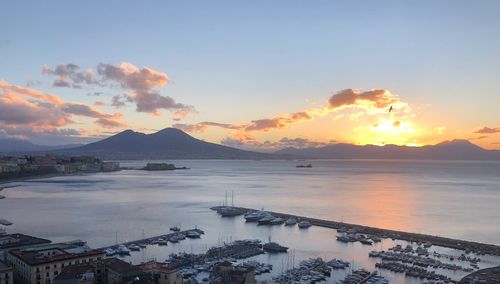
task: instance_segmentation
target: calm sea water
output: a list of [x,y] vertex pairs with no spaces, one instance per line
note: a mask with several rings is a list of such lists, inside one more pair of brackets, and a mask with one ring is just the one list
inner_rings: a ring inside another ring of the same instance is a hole
[[[0,201],[0,217],[13,221],[8,231],[25,233],[60,241],[84,239],[93,247],[111,245],[118,241],[139,239],[143,236],[164,235],[173,224],[185,228],[199,227],[207,232],[201,240],[191,240],[161,248],[154,246],[133,255],[129,260],[138,262],[152,258],[163,261],[169,253],[178,251],[201,252],[211,246],[227,241],[245,238],[273,239],[295,250],[295,263],[302,259],[319,256],[329,258],[338,257],[351,261],[356,268],[372,268],[375,262],[367,258],[367,252],[375,248],[354,244],[346,245],[335,242],[335,230],[313,227],[308,230],[293,228],[258,226],[245,223],[242,217],[232,218],[221,218],[208,207],[223,203],[227,191],[230,203],[233,191],[235,205],[295,214],[413,232],[418,232],[496,244],[500,244],[500,209],[500,162],[341,160],[313,161],[313,168],[296,168],[298,161],[228,161],[186,160],[174,162],[179,166],[188,166],[191,170],[158,172],[130,170],[119,172],[60,177],[15,183],[21,186],[4,190],[5,199]],[[258,260],[274,264],[274,275],[291,265],[290,255],[259,255]],[[403,276],[386,273],[396,283],[405,283]],[[386,249],[395,243],[386,239],[375,249]],[[121,163],[127,166],[144,166],[145,161]],[[333,278],[342,278],[345,274],[338,272]],[[491,266],[496,260],[482,265]],[[458,278],[463,274],[457,273],[453,277]]]

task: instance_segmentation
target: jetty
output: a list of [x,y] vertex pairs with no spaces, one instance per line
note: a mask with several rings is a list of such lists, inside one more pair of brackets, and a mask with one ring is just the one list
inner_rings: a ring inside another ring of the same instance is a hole
[[[297,220],[306,221],[310,222],[312,225],[326,228],[347,230],[361,234],[376,236],[383,238],[388,238],[402,240],[410,242],[423,243],[427,243],[438,246],[471,252],[481,255],[489,254],[490,255],[500,256],[500,246],[496,245],[463,240],[444,237],[425,234],[400,231],[373,227],[336,221],[314,218],[277,212],[267,211],[274,216],[285,219],[293,218]],[[237,207],[232,207],[236,210],[246,211],[247,213],[259,211],[251,208]]]
[[141,244],[152,244],[160,240],[160,239],[165,240],[170,240],[176,236],[180,234],[186,236],[190,235],[194,233],[199,235],[204,234],[204,231],[200,229],[194,228],[196,229],[192,229],[176,232],[170,233],[162,235],[150,237],[138,240],[130,241],[122,243],[119,243],[112,245],[99,248],[100,250],[115,249],[119,246],[122,245],[127,246]]

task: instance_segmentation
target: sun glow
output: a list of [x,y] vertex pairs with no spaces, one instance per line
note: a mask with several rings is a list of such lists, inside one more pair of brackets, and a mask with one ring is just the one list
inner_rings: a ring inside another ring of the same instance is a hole
[[356,134],[355,143],[364,145],[369,144],[382,146],[389,144],[412,146],[422,146],[416,140],[417,132],[416,127],[412,122],[399,120],[390,118],[392,119],[381,119],[375,124],[369,127],[359,127],[355,129]]

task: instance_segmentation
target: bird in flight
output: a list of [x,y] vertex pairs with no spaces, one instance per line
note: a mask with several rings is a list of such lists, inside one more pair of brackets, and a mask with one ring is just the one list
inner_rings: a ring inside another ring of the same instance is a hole
[[391,104],[389,111],[389,113],[391,113],[393,109],[393,106]]

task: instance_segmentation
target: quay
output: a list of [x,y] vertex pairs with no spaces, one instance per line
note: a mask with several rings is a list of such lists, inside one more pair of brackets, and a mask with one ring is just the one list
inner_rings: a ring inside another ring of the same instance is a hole
[[176,232],[174,232],[162,235],[150,237],[138,240],[130,241],[122,243],[119,243],[112,245],[99,248],[100,250],[115,249],[120,245],[124,245],[128,247],[129,245],[142,243],[143,244],[151,244],[151,243],[160,239],[165,239],[169,240],[173,237],[179,234],[187,235],[191,232],[195,232],[199,234],[204,234],[204,231],[200,229],[194,228],[196,229],[192,229]]
[[[401,231],[372,227],[361,225],[335,221],[314,218],[270,211],[265,211],[272,214],[273,216],[285,219],[294,218],[297,220],[302,220],[309,221],[312,225],[322,227],[334,229],[344,229],[356,231],[357,233],[378,236],[384,238],[398,239],[410,242],[425,243],[431,243],[432,245],[473,252],[477,254],[486,254],[500,256],[500,245],[495,245],[463,240],[417,233],[413,233]],[[236,209],[249,212],[256,212],[256,209],[241,207],[232,207]]]

